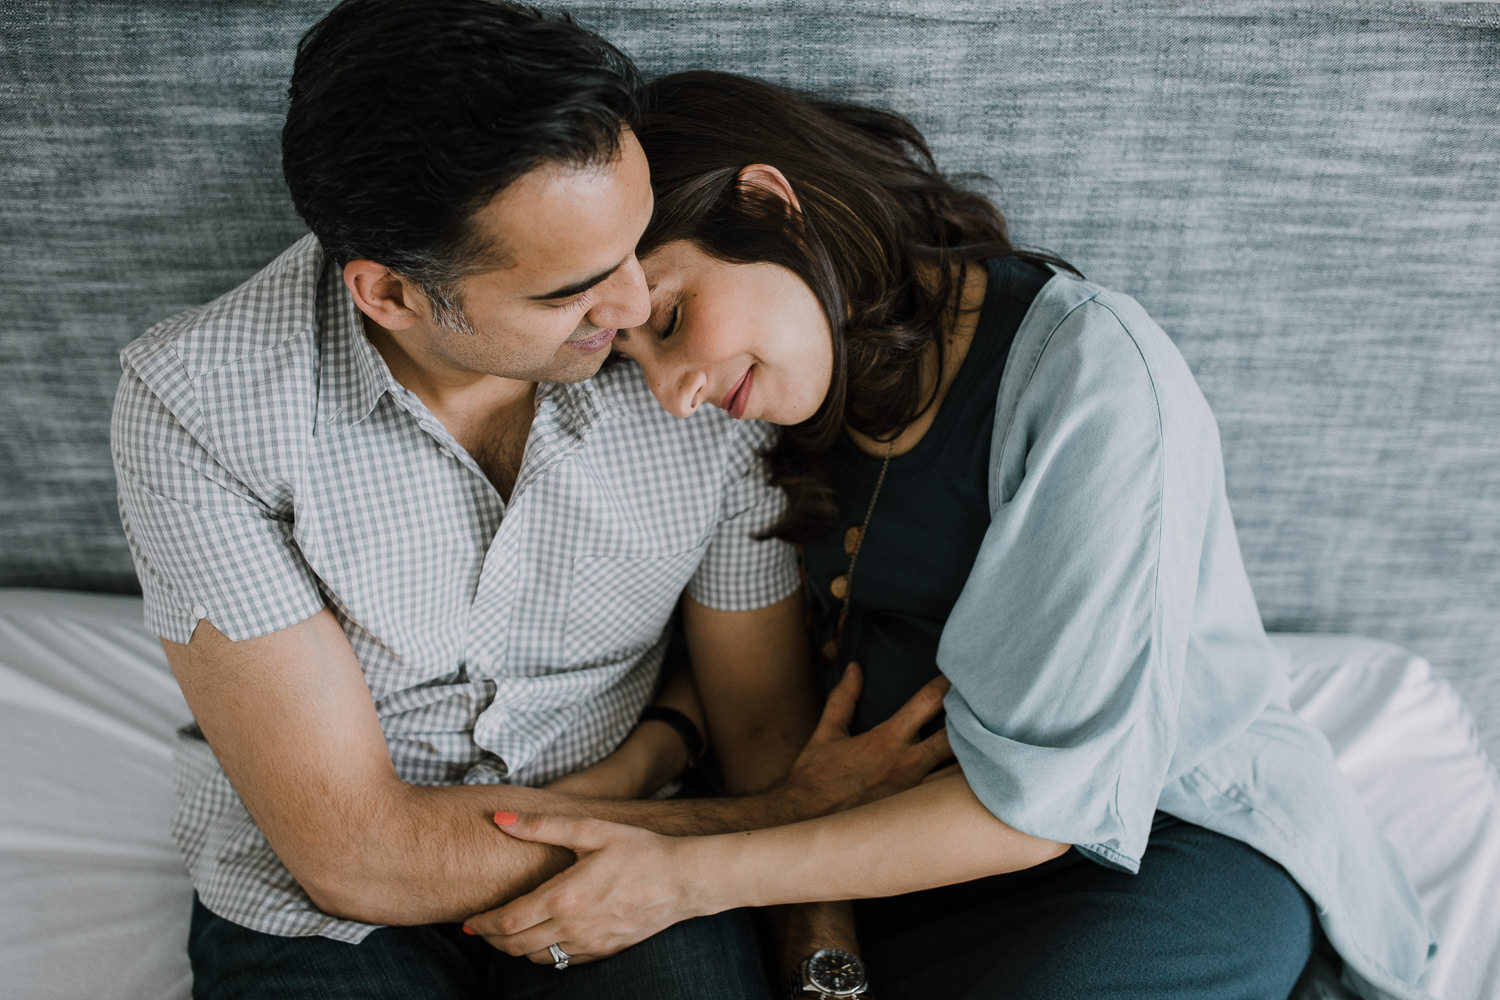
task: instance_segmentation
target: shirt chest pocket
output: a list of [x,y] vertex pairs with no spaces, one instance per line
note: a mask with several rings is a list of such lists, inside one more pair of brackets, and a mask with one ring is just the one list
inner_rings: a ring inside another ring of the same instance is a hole
[[574,557],[565,621],[564,658],[569,667],[599,665],[637,656],[661,638],[682,593],[703,556],[702,546],[671,555],[581,555]]

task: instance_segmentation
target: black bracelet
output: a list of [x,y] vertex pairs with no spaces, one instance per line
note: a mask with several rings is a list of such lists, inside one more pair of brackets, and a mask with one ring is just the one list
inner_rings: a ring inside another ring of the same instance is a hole
[[695,723],[684,713],[677,709],[655,704],[644,707],[637,722],[658,721],[668,724],[678,733],[688,753],[687,767],[692,767],[704,754],[706,747],[704,738]]

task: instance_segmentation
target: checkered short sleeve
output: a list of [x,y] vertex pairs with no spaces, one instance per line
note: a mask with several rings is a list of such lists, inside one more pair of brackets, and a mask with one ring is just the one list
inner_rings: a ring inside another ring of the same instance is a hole
[[688,595],[705,606],[726,611],[752,610],[778,602],[796,590],[799,584],[796,553],[791,545],[780,540],[757,538],[785,512],[786,499],[782,489],[769,485],[767,465],[761,453],[773,441],[776,429],[770,425],[748,422],[734,426],[718,526],[687,589]]
[[314,576],[300,556],[293,538],[291,517],[264,502],[217,459],[188,425],[202,426],[202,415],[178,398],[177,412],[128,367],[117,391],[112,424],[112,448],[118,484],[121,517],[143,591],[147,626],[163,639],[186,644],[200,620],[207,620],[234,641],[273,632],[308,618],[325,605]]

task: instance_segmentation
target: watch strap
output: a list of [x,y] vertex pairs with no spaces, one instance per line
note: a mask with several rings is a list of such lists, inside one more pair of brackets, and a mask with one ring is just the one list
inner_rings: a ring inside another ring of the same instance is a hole
[[691,767],[701,759],[706,749],[706,741],[695,723],[684,713],[677,709],[662,705],[653,705],[645,706],[640,715],[637,724],[648,721],[659,721],[667,724],[676,730],[688,753],[688,767]]

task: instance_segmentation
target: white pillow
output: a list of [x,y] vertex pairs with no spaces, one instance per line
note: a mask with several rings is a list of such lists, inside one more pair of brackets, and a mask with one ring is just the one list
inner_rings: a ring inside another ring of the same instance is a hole
[[1398,852],[1439,935],[1439,953],[1423,985],[1442,1000],[1494,1000],[1500,996],[1500,776],[1479,745],[1473,718],[1450,685],[1436,676],[1427,661],[1390,643],[1348,636],[1278,634],[1292,658],[1292,706],[1330,738],[1340,764],[1372,818]]

